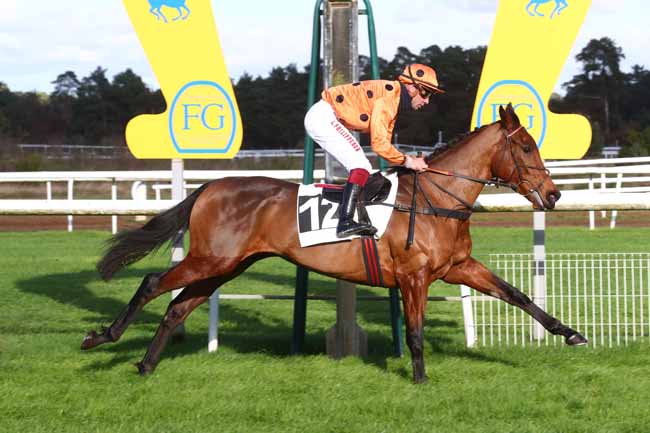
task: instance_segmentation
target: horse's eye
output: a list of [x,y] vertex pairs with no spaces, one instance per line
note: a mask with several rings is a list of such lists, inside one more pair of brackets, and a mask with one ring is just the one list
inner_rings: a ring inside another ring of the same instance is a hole
[[530,145],[526,144],[525,143],[522,147],[524,152],[526,153],[530,153],[531,151],[532,150]]

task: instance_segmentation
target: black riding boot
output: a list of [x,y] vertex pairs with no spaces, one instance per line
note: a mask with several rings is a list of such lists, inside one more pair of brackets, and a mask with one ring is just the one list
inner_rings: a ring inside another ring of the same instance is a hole
[[339,209],[339,221],[337,227],[337,238],[344,238],[353,235],[364,235],[371,236],[375,234],[377,230],[371,225],[369,221],[355,222],[353,218],[363,189],[360,185],[348,182],[346,183]]

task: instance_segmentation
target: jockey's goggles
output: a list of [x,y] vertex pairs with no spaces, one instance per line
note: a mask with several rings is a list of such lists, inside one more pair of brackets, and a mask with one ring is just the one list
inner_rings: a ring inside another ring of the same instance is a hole
[[414,84],[414,85],[418,91],[421,97],[425,99],[431,96],[433,92],[420,85],[416,84]]
[[[445,93],[442,89],[438,88],[437,78],[435,72],[432,68],[418,64],[413,65],[408,65],[400,76],[400,80],[404,83],[412,84],[418,91],[421,97],[426,99],[434,93]],[[418,71],[415,77],[412,71],[412,66],[415,66]]]

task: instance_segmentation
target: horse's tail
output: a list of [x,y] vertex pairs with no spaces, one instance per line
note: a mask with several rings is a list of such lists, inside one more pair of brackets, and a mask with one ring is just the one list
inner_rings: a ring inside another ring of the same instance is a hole
[[146,256],[177,236],[181,232],[187,230],[192,209],[197,198],[210,183],[206,183],[196,190],[184,200],[175,206],[157,215],[140,228],[122,231],[109,239],[106,243],[106,250],[104,256],[97,264],[97,270],[105,281],[110,280],[116,272]]

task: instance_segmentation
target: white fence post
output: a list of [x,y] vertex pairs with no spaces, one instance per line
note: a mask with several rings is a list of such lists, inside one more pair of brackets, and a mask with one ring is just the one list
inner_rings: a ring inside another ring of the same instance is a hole
[[[172,171],[172,200],[180,202],[183,198],[183,187],[184,183],[183,174],[183,159],[172,159],[171,163]],[[182,261],[184,257],[184,235],[179,231],[172,244],[172,267]],[[184,336],[185,331],[183,322],[176,329],[174,333],[175,336]],[[172,300],[178,296],[182,292],[183,288],[172,290]]]
[[476,331],[472,307],[471,290],[468,286],[462,285],[460,287],[461,295],[461,299],[464,323],[466,346],[469,348],[474,347],[476,340]]
[[[600,186],[601,192],[606,192],[607,186],[607,177],[605,173],[601,173],[601,178],[600,176],[601,184],[601,188]],[[604,218],[606,217],[608,211],[604,210],[602,211],[601,212],[601,217]]]
[[[73,192],[74,180],[69,178],[68,183],[68,187],[67,196],[68,200],[72,201],[73,199]],[[67,228],[69,233],[73,231],[73,218],[72,214],[67,216],[68,226]]]
[[[136,181],[132,183],[131,193],[132,199],[139,202],[147,201],[147,187],[146,183],[140,181]],[[143,215],[139,215],[135,217],[135,221],[145,221],[147,218]]]
[[[545,236],[545,212],[534,212],[534,223],[533,227],[534,239],[534,277],[533,300],[540,308],[546,311],[546,271]],[[539,323],[535,321],[534,334],[534,339],[539,341],[545,339],[545,328]]]
[[[592,209],[589,212],[589,226],[590,230],[594,230],[595,228],[595,213]],[[588,189],[592,192],[594,188],[594,184],[592,175],[590,175],[589,178]]]
[[[114,178],[112,179],[111,188],[111,199],[113,200],[117,200],[117,186],[116,179]],[[112,215],[111,219],[112,223],[112,234],[116,234],[117,233],[118,225],[117,215]]]
[[[620,194],[621,190],[623,177],[623,173],[618,173],[617,178],[616,186],[615,187],[615,192]],[[616,210],[612,210],[611,213],[610,229],[614,229],[616,224],[616,220],[618,211]]]
[[216,352],[218,349],[218,337],[219,315],[219,304],[220,290],[218,289],[209,297],[209,319],[208,352]]

